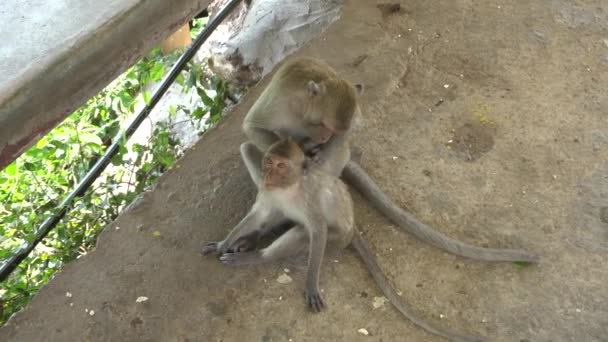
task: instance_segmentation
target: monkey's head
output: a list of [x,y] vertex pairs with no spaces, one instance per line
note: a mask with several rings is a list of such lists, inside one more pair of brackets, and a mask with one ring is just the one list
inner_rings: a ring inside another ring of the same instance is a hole
[[304,116],[305,127],[311,140],[319,144],[324,144],[334,135],[341,135],[347,132],[350,128],[353,118],[358,110],[357,96],[361,94],[363,90],[363,86],[358,83],[355,87],[347,81],[339,78],[330,78],[317,82],[311,79],[307,85],[307,91],[310,102]]
[[290,138],[276,142],[269,147],[264,156],[262,163],[262,170],[264,181],[264,186],[268,188],[285,188],[298,182],[306,167],[306,158],[303,151],[295,141]]

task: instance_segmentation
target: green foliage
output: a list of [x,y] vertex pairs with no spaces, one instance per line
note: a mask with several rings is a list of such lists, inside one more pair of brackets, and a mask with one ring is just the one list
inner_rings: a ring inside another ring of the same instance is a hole
[[206,18],[201,18],[192,20],[191,36],[193,40],[194,39],[198,36],[207,23],[209,18],[205,17]]
[[[7,260],[19,246],[34,239],[38,225],[55,212],[58,205],[79,182],[120,132],[121,125],[134,111],[137,102],[149,100],[149,94],[144,88],[147,83],[160,81],[178,55],[163,56],[156,49],[123,74],[7,167],[0,174],[0,260]],[[129,147],[121,146],[119,153],[112,159],[111,172],[106,171],[82,197],[76,198],[66,216],[6,281],[0,285],[0,326],[14,313],[26,305],[33,295],[66,263],[86,253],[94,247],[98,233],[109,223],[141,192],[151,186],[157,178],[176,161],[179,142],[170,134],[171,122],[156,125],[147,145],[133,144]],[[183,72],[179,81],[187,88],[195,88],[200,98],[201,105],[195,108],[173,107],[169,110],[173,114],[180,108],[191,115],[191,120],[213,123],[219,120],[224,104],[225,84],[217,79],[203,77],[200,65],[190,64],[188,72]],[[196,26],[198,31],[205,24],[201,22]]]

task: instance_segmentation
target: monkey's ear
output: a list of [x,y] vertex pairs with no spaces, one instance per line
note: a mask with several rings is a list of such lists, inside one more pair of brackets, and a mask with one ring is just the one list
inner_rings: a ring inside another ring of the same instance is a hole
[[355,89],[356,89],[357,95],[361,96],[364,92],[364,85],[362,83],[358,83],[354,85]]
[[308,91],[309,96],[312,97],[321,95],[325,93],[325,86],[312,80],[310,80],[307,85]]

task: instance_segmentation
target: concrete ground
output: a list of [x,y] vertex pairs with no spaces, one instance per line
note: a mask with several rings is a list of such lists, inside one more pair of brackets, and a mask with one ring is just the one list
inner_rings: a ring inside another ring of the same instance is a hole
[[[352,81],[365,83],[367,90],[362,100],[366,126],[353,141],[364,151],[362,165],[398,203],[441,231],[478,245],[525,248],[541,254],[541,264],[523,269],[513,265],[476,262],[443,253],[399,231],[357,196],[357,220],[394,285],[402,292],[402,297],[429,320],[458,331],[486,335],[494,341],[608,341],[608,91],[608,4],[604,1],[402,1],[400,10],[393,13],[384,1],[354,0],[346,2],[342,19],[296,54],[322,57]],[[351,249],[326,257],[321,282],[329,308],[317,316],[306,311],[302,296],[303,264],[299,261],[233,270],[197,253],[202,242],[220,238],[241,218],[251,204],[255,193],[238,155],[238,146],[244,139],[239,124],[267,80],[256,87],[218,127],[207,134],[160,181],[158,186],[105,230],[95,251],[66,267],[25,309],[0,330],[0,341],[440,341],[404,319],[389,304],[373,308],[380,293]],[[285,284],[276,280],[287,268],[293,281]],[[365,327],[369,337],[357,332]],[[149,300],[135,302],[142,295]]]

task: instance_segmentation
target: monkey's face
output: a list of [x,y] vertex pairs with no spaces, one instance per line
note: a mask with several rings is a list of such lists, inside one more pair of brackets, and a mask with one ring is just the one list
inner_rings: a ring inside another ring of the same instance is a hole
[[315,124],[310,124],[308,130],[309,138],[314,142],[318,144],[324,144],[328,142],[330,138],[334,135],[334,131],[327,126],[323,123],[317,123]]
[[295,175],[292,163],[289,159],[273,155],[264,157],[263,161],[262,170],[264,177],[264,185],[268,188],[283,188],[293,184],[296,180],[296,175]]

